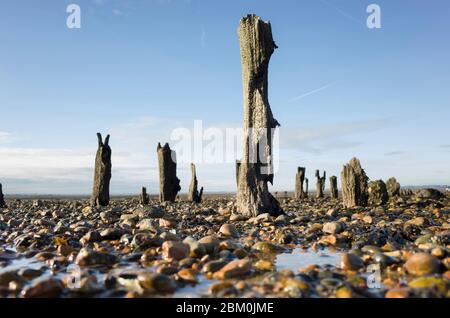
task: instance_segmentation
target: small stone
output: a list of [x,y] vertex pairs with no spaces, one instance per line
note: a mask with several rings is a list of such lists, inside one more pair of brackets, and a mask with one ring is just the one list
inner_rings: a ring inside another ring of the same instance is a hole
[[211,272],[214,273],[221,269],[222,268],[226,265],[227,265],[227,262],[223,260],[219,259],[220,260],[216,260],[210,261],[203,265],[202,270],[205,273]]
[[218,240],[216,236],[212,235],[208,236],[206,236],[200,239],[198,242],[204,246],[207,254],[214,254],[218,252],[219,248],[220,241]]
[[80,242],[84,245],[86,245],[88,243],[98,242],[101,240],[101,236],[99,232],[95,231],[88,231],[80,240]]
[[159,232],[158,231],[157,229],[158,227],[155,222],[155,220],[148,218],[144,219],[143,219],[137,224],[137,228],[142,231],[149,231],[155,233]]
[[101,235],[102,240],[119,240],[124,233],[123,230],[115,228],[109,228],[100,232],[100,237]]
[[259,241],[260,242],[256,242],[252,247],[252,249],[263,253],[278,253],[285,250],[281,247],[276,245],[269,242]]
[[254,264],[254,268],[261,271],[271,271],[275,269],[275,267],[273,263],[267,260],[259,260]]
[[365,216],[361,219],[366,223],[371,224],[373,221],[372,217],[368,215]]
[[163,232],[160,236],[164,241],[181,241],[180,237],[177,235],[173,233],[166,231],[167,232]]
[[322,231],[329,234],[337,234],[341,233],[344,229],[344,225],[340,222],[328,222],[324,224],[323,227]]
[[353,294],[353,293],[352,289],[346,286],[342,286],[336,290],[336,297],[339,298],[352,298]]
[[163,293],[172,293],[176,290],[176,286],[174,281],[168,276],[163,274],[149,273],[142,273],[138,275],[138,281],[140,285],[143,288],[148,291],[158,292]]
[[197,282],[197,271],[194,270],[190,268],[183,268],[185,269],[181,269],[177,274],[182,280],[187,282],[189,283],[196,284]]
[[422,217],[417,217],[413,219],[406,222],[405,221],[405,225],[414,225],[420,227],[424,226],[426,222],[424,218]]
[[131,246],[143,250],[152,247],[158,247],[162,245],[163,244],[163,240],[159,237],[155,235],[148,233],[143,232],[145,233],[138,233],[134,235],[131,242]]
[[206,253],[206,249],[204,245],[199,243],[198,241],[191,237],[186,237],[182,242],[188,245],[189,245],[190,251],[190,257],[196,258],[200,258],[204,256]]
[[54,298],[60,296],[64,288],[63,283],[59,279],[49,278],[34,284],[28,287],[22,291],[22,296],[25,298]]
[[408,285],[412,288],[416,289],[421,288],[425,288],[432,289],[436,288],[441,294],[445,294],[447,288],[447,284],[445,280],[439,277],[436,277],[428,276],[426,277],[420,277],[410,281]]
[[159,221],[159,226],[163,228],[172,228],[176,227],[177,223],[175,220],[160,218]]
[[163,243],[162,248],[162,255],[164,259],[171,260],[180,260],[188,257],[190,252],[190,250],[189,245],[185,244],[181,242],[171,241],[167,241]]
[[239,233],[234,225],[230,224],[224,224],[220,227],[219,231],[222,235],[237,238],[239,237]]
[[0,286],[8,286],[10,282],[15,280],[19,279],[19,277],[16,271],[17,270],[12,270],[1,273],[0,274]]
[[408,258],[408,259],[404,266],[409,273],[416,276],[420,276],[432,274],[439,272],[440,263],[438,259],[431,255],[427,253],[417,253]]
[[75,260],[75,263],[80,266],[104,265],[111,265],[117,262],[117,258],[114,254],[105,253],[94,251],[88,248],[84,248],[82,249],[81,249],[77,256]]
[[284,225],[288,223],[288,220],[286,216],[284,215],[279,215],[274,221],[275,224],[280,226]]
[[364,267],[364,263],[362,259],[358,256],[354,254],[350,253],[346,253],[341,256],[340,265],[340,266],[343,270],[356,271]]
[[172,275],[177,273],[178,272],[178,268],[175,266],[166,265],[162,265],[158,267],[157,266],[156,272],[161,274],[168,275]]
[[338,214],[339,210],[335,208],[331,208],[333,209],[329,209],[326,213],[327,216],[331,218],[334,218],[338,216]]
[[75,249],[67,245],[61,245],[60,247],[59,245],[57,250],[60,255],[67,256],[74,252],[75,250]]
[[90,206],[88,206],[84,208],[82,210],[83,215],[84,214],[91,214],[93,210],[94,209]]
[[224,267],[214,274],[214,278],[222,280],[225,279],[240,277],[249,274],[251,270],[252,266],[251,262],[247,259],[243,259],[241,260],[236,260],[231,262],[224,266]]
[[446,254],[445,248],[444,250],[442,247],[436,247],[432,249],[431,254],[431,255],[436,257],[440,259],[444,258]]
[[241,215],[237,214],[231,214],[229,218],[231,222],[234,222],[241,221],[245,220],[245,217]]
[[230,282],[224,281],[226,282],[218,282],[212,285],[211,286],[209,289],[209,293],[215,295],[215,294],[226,295],[234,294],[238,291],[237,290],[234,284]]
[[408,298],[410,294],[410,292],[409,288],[401,287],[394,287],[387,292],[385,296],[387,298]]

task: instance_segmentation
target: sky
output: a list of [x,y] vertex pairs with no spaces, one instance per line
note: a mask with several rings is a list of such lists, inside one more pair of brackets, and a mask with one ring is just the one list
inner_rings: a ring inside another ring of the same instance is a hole
[[[89,194],[92,188],[93,168],[97,143],[96,133],[111,134],[112,166],[111,194],[135,194],[145,185],[151,193],[158,193],[157,143],[169,142],[177,152],[180,144],[171,139],[176,128],[194,129],[194,121],[201,120],[204,128],[241,128],[243,115],[241,67],[237,30],[240,18],[252,12],[271,22],[273,35],[278,47],[271,59],[269,71],[269,99],[274,116],[280,123],[278,165],[271,191],[294,189],[296,167],[305,166],[312,187],[316,168],[339,177],[343,165],[356,155],[371,180],[384,179],[395,176],[402,185],[450,184],[450,40],[449,0],[399,0],[146,0],[4,0],[0,4],[0,177],[5,194]],[[234,162],[206,162],[197,159],[197,177],[206,192],[234,191],[236,183]],[[81,29],[69,29],[66,24],[68,4],[79,4],[81,11]],[[381,9],[381,29],[367,28],[367,5],[377,3]],[[181,180],[182,192],[186,192],[191,178],[188,160],[179,160],[178,175]]]

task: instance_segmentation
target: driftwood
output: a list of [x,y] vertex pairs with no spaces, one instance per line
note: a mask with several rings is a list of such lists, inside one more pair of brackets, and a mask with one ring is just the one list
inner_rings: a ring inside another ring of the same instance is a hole
[[249,217],[256,216],[263,213],[269,213],[274,216],[283,213],[278,201],[269,193],[268,182],[273,183],[272,152],[272,139],[274,130],[279,124],[273,116],[268,100],[268,67],[271,56],[277,47],[272,37],[271,26],[269,22],[265,22],[255,15],[249,15],[241,19],[238,33],[240,44],[242,71],[244,106],[244,132],[243,155],[238,172],[237,213]]
[[110,198],[109,190],[111,175],[112,164],[111,163],[111,149],[109,145],[110,134],[105,138],[105,142],[103,143],[101,134],[97,132],[98,143],[98,147],[96,155],[93,191],[91,199],[91,204],[98,206],[108,206]]

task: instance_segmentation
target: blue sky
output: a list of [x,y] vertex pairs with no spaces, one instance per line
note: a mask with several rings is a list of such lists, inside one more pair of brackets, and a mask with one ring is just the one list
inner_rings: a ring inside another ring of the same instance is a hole
[[[157,142],[170,141],[171,130],[178,127],[193,128],[194,120],[202,120],[207,127],[239,127],[242,121],[242,90],[239,45],[236,33],[240,18],[248,13],[255,13],[272,22],[273,36],[279,48],[272,57],[269,74],[269,98],[274,116],[280,123],[280,165],[274,181],[273,191],[293,189],[296,166],[306,166],[308,176],[312,181],[315,169],[327,170],[328,175],[339,175],[342,165],[354,156],[359,157],[371,180],[396,176],[403,185],[450,184],[450,125],[450,41],[449,1],[443,0],[424,1],[338,0],[239,0],[217,1],[195,0],[73,0],[7,1],[0,3],[0,179],[6,193],[88,194],[91,188],[97,131],[111,134],[113,161],[112,194],[135,193],[143,184],[156,193],[158,177],[156,155]],[[207,164],[199,162],[197,166],[199,182],[208,191],[234,191],[234,164]],[[82,29],[72,31],[66,27],[66,6],[71,3],[80,4]],[[371,2],[381,6],[382,29],[368,29],[366,8]],[[191,180],[188,164],[179,163],[179,174],[184,191]]]

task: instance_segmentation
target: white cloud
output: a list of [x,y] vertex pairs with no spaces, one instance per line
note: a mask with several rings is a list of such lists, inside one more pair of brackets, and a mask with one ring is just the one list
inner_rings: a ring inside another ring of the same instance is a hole
[[0,144],[4,144],[13,142],[14,138],[14,134],[6,132],[1,132],[0,130]]

